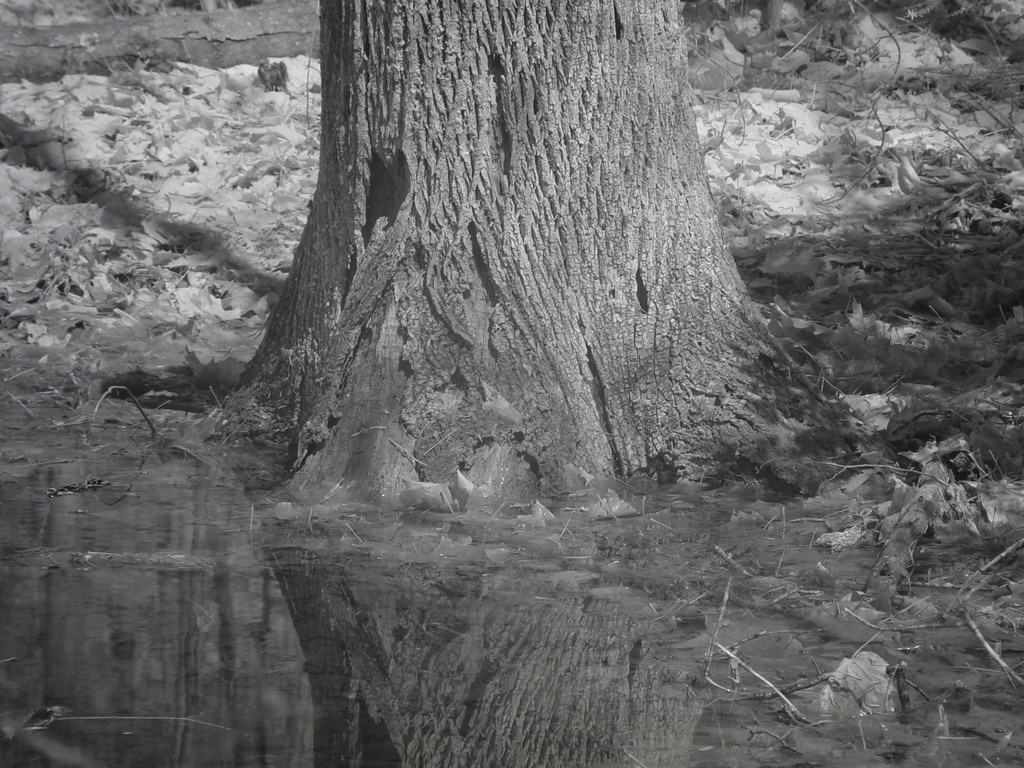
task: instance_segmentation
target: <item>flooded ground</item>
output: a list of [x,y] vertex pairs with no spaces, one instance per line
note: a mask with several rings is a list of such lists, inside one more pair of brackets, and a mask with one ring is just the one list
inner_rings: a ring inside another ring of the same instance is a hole
[[[260,560],[248,534],[250,508],[234,483],[223,483],[198,461],[154,453],[129,462],[122,456],[88,456],[89,448],[82,445],[83,459],[57,463],[6,464],[0,499],[0,726],[10,739],[0,745],[0,764],[9,766],[96,765],[181,766],[303,766],[313,764],[312,706],[299,644],[273,571]],[[104,477],[112,484],[92,491],[49,497],[47,490]]]
[[[127,405],[107,404],[95,420],[68,409],[3,407],[8,436],[0,456],[0,766],[523,766],[825,766],[1022,764],[1019,697],[962,627],[883,633],[851,615],[863,599],[884,602],[864,582],[877,551],[865,546],[837,556],[812,545],[826,518],[843,512],[727,491],[680,489],[630,497],[633,513],[604,497],[549,500],[550,516],[530,507],[497,504],[458,514],[425,508],[384,510],[330,498],[312,506],[265,494],[249,495],[214,452],[199,456],[145,430]],[[842,703],[837,668],[848,658],[881,659],[881,698]],[[908,687],[886,682],[889,669],[902,668]],[[1007,633],[1001,652],[1012,659],[1019,643]]]

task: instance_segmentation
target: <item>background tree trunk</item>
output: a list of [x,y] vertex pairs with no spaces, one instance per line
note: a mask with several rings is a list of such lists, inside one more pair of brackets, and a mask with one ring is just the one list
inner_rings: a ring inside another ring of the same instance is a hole
[[130,66],[140,60],[149,63],[183,61],[211,68],[223,68],[242,63],[256,64],[266,57],[280,57],[318,53],[318,22],[314,0],[289,0],[247,9],[171,15],[159,15],[41,28],[11,28],[0,30],[0,81],[24,79],[39,81],[55,80],[69,73],[109,73],[114,64],[125,62]]
[[[687,83],[684,33],[673,4],[634,0],[459,2],[451,0],[325,0],[322,6],[323,139],[320,181],[292,274],[234,411],[254,429],[293,427],[301,486],[354,478],[384,494],[397,493],[411,480],[448,480],[457,468],[495,492],[528,492],[538,485],[575,487],[590,477],[650,472],[664,479],[699,477],[725,466],[760,466],[837,444],[826,410],[796,384],[755,314],[722,241],[703,166]],[[796,463],[775,474],[799,481]],[[818,420],[816,432],[800,421]]]

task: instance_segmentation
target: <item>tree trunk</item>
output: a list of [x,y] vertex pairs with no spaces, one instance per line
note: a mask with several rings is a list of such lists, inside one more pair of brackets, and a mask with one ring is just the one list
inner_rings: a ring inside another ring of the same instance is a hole
[[[455,2],[451,0],[324,0],[322,7],[323,141],[319,184],[289,280],[232,412],[239,428],[255,432],[291,428],[300,487],[352,478],[387,496],[399,492],[407,481],[449,481],[456,469],[498,494],[579,486],[591,476],[701,477],[724,468],[774,465],[838,443],[827,409],[801,389],[753,309],[722,241],[703,166],[686,78],[684,34],[673,3],[631,0]],[[775,474],[800,482],[797,462]]]
[[184,61],[211,68],[222,68],[241,63],[258,63],[265,58],[318,53],[316,5],[312,0],[290,0],[248,9],[147,17],[39,28],[11,28],[0,31],[0,81],[24,79],[35,81],[55,80],[69,73],[109,73],[114,63]]
[[775,31],[779,29],[782,23],[782,17],[784,5],[784,0],[767,0],[763,11],[762,22],[762,27],[769,30]]

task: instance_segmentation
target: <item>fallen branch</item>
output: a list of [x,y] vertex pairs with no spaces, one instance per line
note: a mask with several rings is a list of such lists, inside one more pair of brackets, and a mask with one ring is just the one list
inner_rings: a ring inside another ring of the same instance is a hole
[[755,670],[746,662],[736,654],[729,649],[719,643],[715,643],[716,647],[735,661],[740,666],[746,670],[765,685],[770,688],[775,695],[782,700],[786,707],[788,712],[795,718],[805,723],[809,723],[812,721],[803,715],[793,702],[773,683]]
[[138,62],[149,65],[183,61],[211,68],[223,68],[242,63],[258,64],[267,57],[284,57],[305,54],[319,57],[319,24],[315,3],[311,0],[289,0],[246,9],[144,16],[41,28],[8,28],[0,30],[0,81],[30,80],[38,82],[56,80],[70,73],[108,74],[119,66],[130,68]]
[[965,621],[988,654],[993,660],[1013,682],[1024,687],[1024,680],[1004,661],[999,653],[990,645],[969,613],[965,611],[964,614]]

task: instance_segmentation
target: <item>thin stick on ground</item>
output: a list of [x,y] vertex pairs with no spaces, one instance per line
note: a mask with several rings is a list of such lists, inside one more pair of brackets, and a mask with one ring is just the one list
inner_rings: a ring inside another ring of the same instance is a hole
[[814,678],[802,679],[776,689],[774,685],[772,690],[766,692],[752,693],[738,697],[745,700],[764,700],[777,697],[777,691],[788,695],[789,694],[814,687],[828,681],[832,675],[831,671],[817,675]]
[[719,631],[724,621],[725,612],[728,601],[731,588],[732,577],[730,577],[726,584],[721,604],[718,618],[711,636],[706,654],[703,675],[705,679],[709,677],[710,667],[713,657],[714,646],[717,644],[717,639]]
[[35,418],[35,416],[29,408],[11,392],[5,393],[20,406],[30,417]]
[[811,722],[809,718],[805,717],[791,700],[772,682],[758,672],[740,657],[729,649],[719,643],[715,643],[716,647],[731,658],[739,665],[772,690],[776,696],[782,700],[792,716],[804,722]]
[[90,720],[113,721],[171,721],[199,725],[236,733],[240,732],[236,729],[196,718],[192,716],[73,716],[56,718],[62,721],[81,721]]
[[743,575],[747,577],[753,577],[753,574],[747,569],[739,563],[728,553],[719,546],[717,544],[713,550],[734,569],[738,571]]
[[984,636],[970,614],[965,611],[964,614],[965,621],[980,642],[987,653],[1012,681],[1018,685],[1024,686],[1024,680],[1011,668],[1007,664],[1000,655],[990,644]]
[[1020,538],[1006,548],[995,557],[980,567],[968,577],[956,596],[956,602],[960,604],[967,603],[970,597],[988,581],[986,577],[992,568],[1024,546],[1024,538]]
[[842,610],[851,618],[867,627],[880,632],[898,632],[917,631],[927,629],[950,629],[964,626],[962,622],[937,621],[908,624],[895,624],[890,627],[881,626],[859,615],[846,606],[842,606]]
[[124,386],[116,385],[108,388],[100,398],[94,409],[94,419],[102,402],[110,395],[119,391],[127,394],[140,413],[150,429],[153,436],[157,436],[157,430],[152,422],[131,390]]

